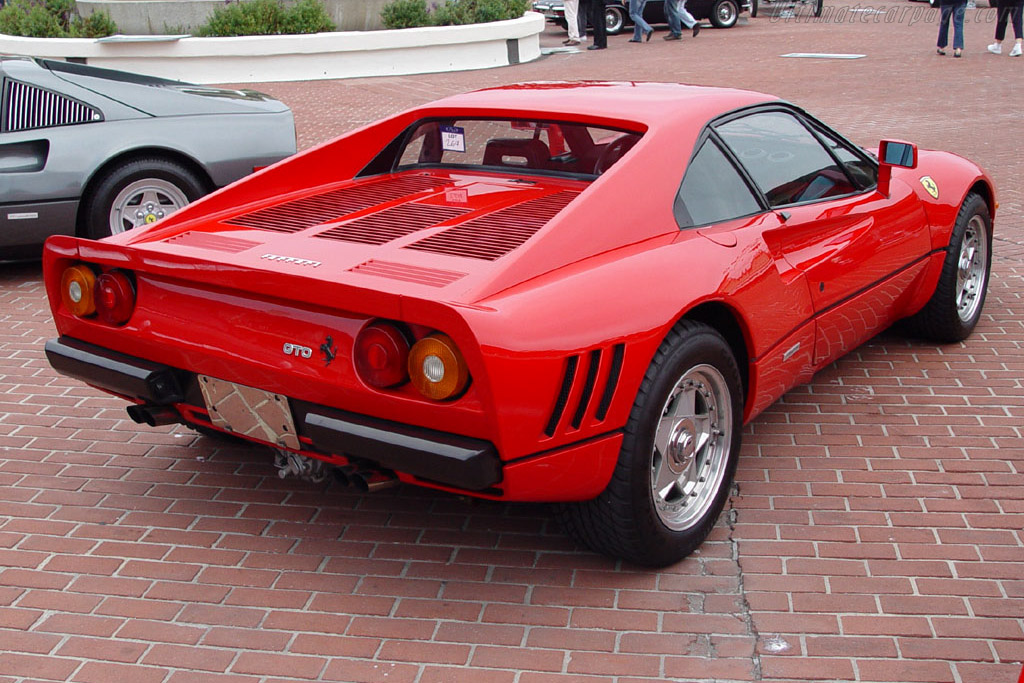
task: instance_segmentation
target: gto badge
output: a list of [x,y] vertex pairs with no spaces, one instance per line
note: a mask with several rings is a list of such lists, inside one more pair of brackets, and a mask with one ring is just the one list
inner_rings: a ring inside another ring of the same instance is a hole
[[285,342],[283,345],[283,350],[284,354],[309,359],[312,355],[312,348]]
[[303,266],[309,266],[315,268],[321,266],[322,262],[294,257],[278,255],[276,254],[268,253],[263,255],[259,258],[281,263],[288,263]]
[[939,192],[936,182],[929,176],[924,176],[920,178],[921,184],[931,197],[938,200]]

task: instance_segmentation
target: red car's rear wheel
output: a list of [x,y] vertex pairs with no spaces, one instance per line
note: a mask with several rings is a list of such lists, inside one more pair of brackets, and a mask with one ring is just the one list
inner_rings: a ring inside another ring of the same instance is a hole
[[734,356],[723,337],[707,325],[684,320],[666,338],[647,371],[632,410],[616,469],[606,490],[595,500],[562,506],[562,521],[570,535],[594,550],[644,565],[665,565],[684,558],[700,545],[713,527],[727,499],[739,451],[742,416],[742,384]]

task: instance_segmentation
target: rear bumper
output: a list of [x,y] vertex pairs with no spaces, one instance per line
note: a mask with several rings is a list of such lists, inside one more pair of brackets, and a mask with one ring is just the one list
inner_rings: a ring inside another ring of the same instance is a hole
[[[443,485],[480,492],[502,481],[502,465],[495,446],[487,441],[355,414],[324,406],[292,400],[290,404],[296,427],[304,449],[311,443],[310,454],[321,453],[369,460],[379,465]],[[182,404],[203,407],[195,375],[186,371],[113,351],[68,337],[47,341],[45,351],[49,362],[57,371],[91,385],[148,405],[167,407]]]

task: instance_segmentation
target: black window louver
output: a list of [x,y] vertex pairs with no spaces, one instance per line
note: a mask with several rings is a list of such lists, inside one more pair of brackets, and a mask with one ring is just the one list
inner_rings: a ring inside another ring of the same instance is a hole
[[13,132],[51,127],[79,124],[103,120],[99,111],[72,98],[37,87],[8,79],[4,86],[3,101],[2,132]]

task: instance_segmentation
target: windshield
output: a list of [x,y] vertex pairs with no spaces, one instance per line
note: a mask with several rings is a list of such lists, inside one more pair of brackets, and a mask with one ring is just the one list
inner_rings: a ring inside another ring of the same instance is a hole
[[437,166],[468,166],[504,170],[575,174],[595,176],[604,172],[628,151],[641,137],[637,133],[573,123],[562,123],[532,120],[492,119],[449,119],[424,121],[414,126],[398,158],[398,170]]

